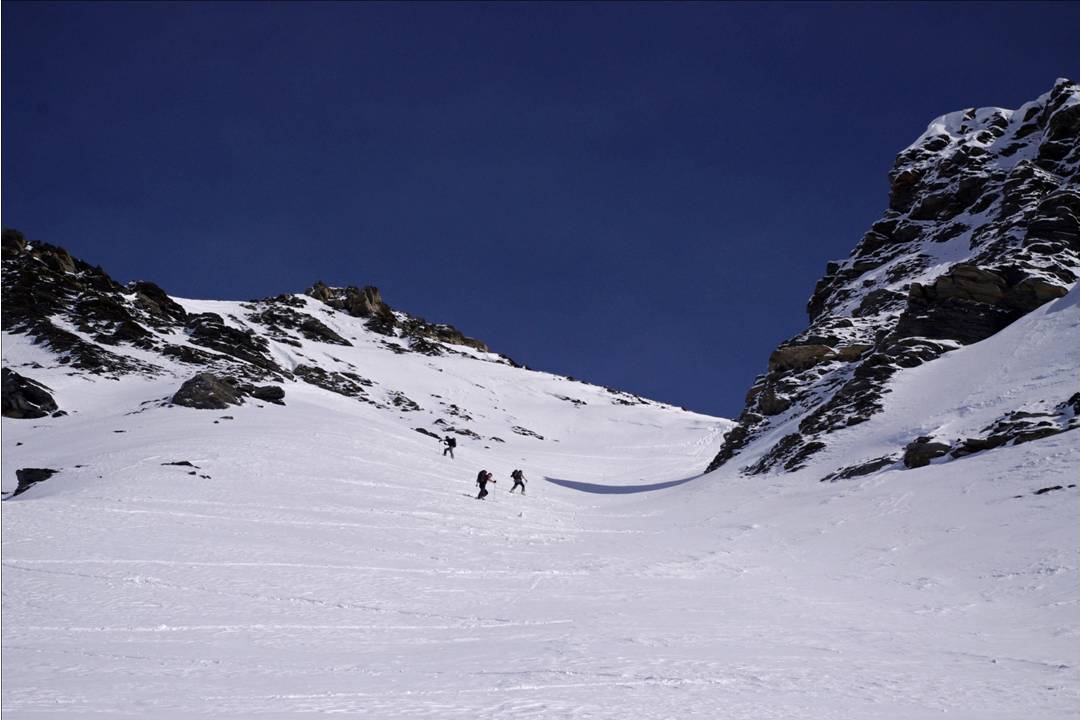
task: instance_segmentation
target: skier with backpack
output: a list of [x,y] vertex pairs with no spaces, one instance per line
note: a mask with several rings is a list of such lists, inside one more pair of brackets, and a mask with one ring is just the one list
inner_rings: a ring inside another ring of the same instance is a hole
[[445,446],[443,453],[443,456],[445,456],[449,453],[450,457],[454,460],[454,449],[456,446],[456,440],[449,436],[445,436],[442,442]]
[[478,475],[476,483],[480,489],[477,499],[484,499],[488,494],[486,487],[487,483],[490,482],[494,483],[496,482],[491,473],[486,470],[481,470]]
[[525,495],[525,479],[523,471],[519,469],[515,469],[511,474],[511,478],[515,481],[509,493],[513,493],[516,488],[521,487],[521,494]]

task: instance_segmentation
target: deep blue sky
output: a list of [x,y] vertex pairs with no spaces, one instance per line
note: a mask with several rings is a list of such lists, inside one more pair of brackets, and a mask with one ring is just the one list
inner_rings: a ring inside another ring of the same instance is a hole
[[895,156],[939,114],[969,106],[1016,106],[1047,91],[1057,76],[1078,77],[1078,3],[764,4],[62,4],[2,3],[2,222],[102,266],[119,280],[151,279],[176,296],[246,299],[305,289],[313,282],[379,285],[390,305],[459,327],[523,363],[731,417],[774,345],[805,326],[805,302],[829,258],[844,257],[886,206],[886,176]]

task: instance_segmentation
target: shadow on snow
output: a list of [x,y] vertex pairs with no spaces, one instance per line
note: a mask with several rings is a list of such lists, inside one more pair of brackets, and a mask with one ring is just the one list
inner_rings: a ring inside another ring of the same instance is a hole
[[649,484],[629,485],[607,485],[546,477],[544,479],[549,482],[567,488],[583,492],[602,494],[628,494],[655,491],[680,485],[702,477],[701,474],[682,479]]

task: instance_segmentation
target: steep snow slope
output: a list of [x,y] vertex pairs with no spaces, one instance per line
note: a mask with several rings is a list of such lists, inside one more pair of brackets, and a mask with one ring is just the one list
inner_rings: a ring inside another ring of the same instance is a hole
[[[144,717],[241,716],[336,712],[370,717],[761,718],[1076,718],[1078,674],[1077,593],[1077,431],[904,471],[888,470],[852,481],[817,483],[827,467],[857,462],[914,433],[962,435],[999,414],[1077,386],[1077,289],[996,336],[892,377],[886,407],[875,420],[846,430],[819,463],[791,475],[747,478],[728,468],[665,490],[627,495],[587,493],[541,481],[542,474],[606,485],[634,485],[685,477],[708,458],[725,423],[649,404],[619,405],[604,390],[459,356],[393,355],[413,365],[362,365],[365,375],[398,385],[418,400],[427,388],[464,408],[493,404],[473,425],[486,435],[527,414],[544,440],[508,433],[504,443],[467,443],[456,460],[442,458],[435,441],[410,429],[419,413],[396,413],[299,382],[287,385],[286,405],[206,411],[138,404],[173,387],[170,377],[107,380],[38,369],[74,411],[66,418],[3,421],[5,490],[14,466],[63,467],[62,472],[3,505],[4,711],[14,717],[101,712]],[[488,502],[473,500],[472,478],[485,465],[501,480]],[[4,351],[21,362],[48,360],[41,348],[7,336]],[[508,495],[507,473],[520,465],[531,479],[526,497]],[[583,407],[552,397],[553,393],[585,400]],[[161,465],[183,459],[199,468]]]

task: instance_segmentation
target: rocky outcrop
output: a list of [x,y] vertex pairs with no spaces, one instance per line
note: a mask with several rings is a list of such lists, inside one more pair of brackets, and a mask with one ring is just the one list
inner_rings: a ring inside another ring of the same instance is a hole
[[402,325],[402,332],[404,336],[410,338],[412,348],[416,350],[423,341],[428,340],[443,344],[469,347],[484,353],[490,352],[489,347],[483,341],[467,336],[452,325],[444,324],[430,323],[422,318],[409,316]]
[[230,355],[250,365],[277,375],[284,375],[285,371],[272,360],[268,353],[269,345],[267,340],[250,329],[242,330],[226,324],[220,315],[210,312],[189,316],[185,326],[188,332],[191,343],[215,350],[226,355]]
[[907,307],[898,320],[894,335],[899,338],[914,337],[955,340],[964,344],[970,344],[991,336],[1028,312],[1049,301],[1065,295],[1067,287],[1036,276],[961,263],[953,266],[927,286],[917,283],[910,284]]
[[268,385],[253,388],[250,393],[253,398],[260,400],[277,404],[284,405],[285,390],[279,386]]
[[[780,438],[741,469],[750,474],[799,469],[828,444],[831,432],[863,422],[880,410],[889,379],[899,371],[928,362],[956,348],[985,339],[1046,302],[1062,296],[1078,278],[1078,86],[1060,79],[1050,92],[1014,111],[997,108],[967,109],[934,120],[923,135],[899,154],[889,176],[888,210],[862,237],[847,260],[830,262],[807,304],[810,327],[778,347],[748,393],[746,406],[707,470],[713,470],[738,458],[750,444],[768,434]],[[916,463],[930,449],[913,446],[910,458]]]
[[936,442],[929,436],[920,436],[905,446],[902,460],[906,468],[917,468],[929,465],[932,460],[946,455],[950,450],[950,445],[946,443]]
[[232,405],[239,405],[243,403],[243,394],[237,387],[235,381],[205,372],[196,375],[184,383],[171,399],[173,404],[196,409],[224,409]]
[[317,366],[300,365],[293,369],[297,377],[311,384],[337,394],[367,402],[372,402],[365,392],[365,388],[373,386],[372,382],[352,372],[329,371]]
[[28,419],[44,417],[58,411],[58,407],[50,392],[49,388],[8,368],[2,368],[2,415],[9,418]]
[[[3,302],[2,329],[14,334],[27,334],[56,353],[60,363],[95,374],[112,375],[136,373],[155,374],[160,370],[154,365],[124,354],[111,351],[106,346],[129,342],[146,348],[148,334],[123,296],[124,288],[111,279],[102,269],[75,259],[63,249],[43,243],[30,243],[19,231],[4,229],[2,246],[3,271],[2,292]],[[60,317],[66,322],[57,324]]]
[[836,347],[819,344],[798,344],[782,345],[773,352],[769,358],[768,367],[771,372],[795,371],[804,370],[828,361],[852,362],[860,358],[862,354],[874,346],[867,344],[859,344]]
[[187,314],[183,307],[171,299],[162,288],[153,283],[145,281],[132,282],[129,287],[135,294],[134,304],[146,312],[146,317],[155,325],[161,327],[184,324],[187,320]]
[[47,468],[24,468],[16,470],[17,486],[16,490],[12,494],[12,498],[20,495],[28,490],[33,486],[48,479],[57,473],[58,470]]
[[288,337],[288,330],[295,331],[308,340],[343,346],[351,346],[350,342],[335,332],[324,323],[316,318],[293,308],[290,304],[279,297],[262,302],[247,318],[268,328],[271,334],[271,338],[280,342],[300,345]]
[[950,457],[957,458],[1007,445],[1016,445],[1040,439],[1078,428],[1081,411],[1081,394],[1076,393],[1068,399],[1052,407],[1039,406],[1016,410],[1004,415],[982,430],[981,436],[954,440],[950,445]]
[[918,468],[928,465],[932,460],[943,458],[947,461],[1009,445],[1016,445],[1052,436],[1078,428],[1081,411],[1081,394],[1076,393],[1068,399],[1052,406],[1040,404],[1006,413],[984,428],[979,436],[960,438],[951,441],[924,436],[915,439],[905,447],[903,463],[906,468]]
[[256,386],[233,377],[221,376],[207,372],[198,374],[186,381],[170,400],[172,404],[199,409],[224,409],[232,405],[242,405],[247,397],[284,406],[285,389],[281,387],[272,385]]
[[871,474],[895,464],[898,460],[893,456],[883,456],[858,463],[854,465],[841,468],[829,474],[820,480],[820,482],[836,482],[842,480],[850,479]]
[[383,301],[379,289],[373,286],[337,288],[330,287],[319,281],[307,290],[306,294],[332,307],[355,317],[368,318],[367,327],[373,331],[388,335],[394,335],[398,320],[391,308]]
[[832,348],[827,345],[815,344],[797,344],[795,345],[781,346],[770,355],[768,366],[770,371],[804,370],[819,364],[832,355]]
[[392,312],[389,306],[383,302],[379,289],[373,286],[366,286],[362,289],[354,286],[349,286],[345,288],[332,288],[319,281],[306,291],[306,294],[335,308],[356,317],[374,317]]
[[400,336],[410,339],[410,347],[413,351],[431,355],[440,354],[443,350],[433,343],[467,346],[484,352],[490,351],[485,342],[466,336],[451,325],[431,323],[421,318],[394,310],[383,301],[379,289],[373,286],[336,288],[317,282],[307,290],[306,294],[336,309],[356,317],[369,318],[365,325],[373,331],[390,336]]

